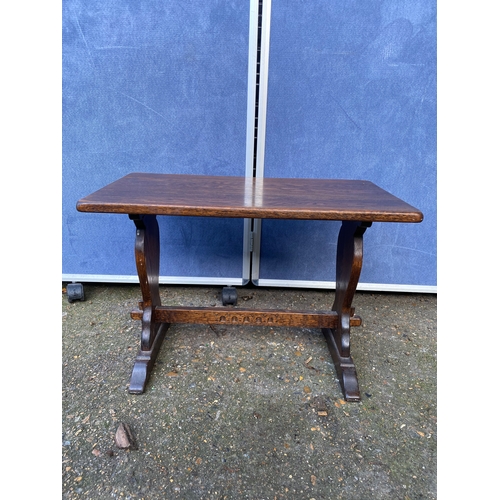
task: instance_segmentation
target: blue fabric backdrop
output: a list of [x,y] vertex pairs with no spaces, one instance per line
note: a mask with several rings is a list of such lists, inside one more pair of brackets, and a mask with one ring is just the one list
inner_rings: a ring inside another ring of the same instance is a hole
[[[245,175],[249,4],[245,1],[218,1],[192,0],[188,2],[117,0],[64,0],[63,7],[63,275],[87,274],[96,275],[135,275],[134,248],[135,227],[127,216],[77,213],[76,200],[132,171],[221,175]],[[161,217],[162,248],[161,274],[165,276],[242,277],[243,222],[239,220],[203,220]]]
[[[374,224],[364,235],[365,256],[360,283],[436,285],[436,0],[383,0],[364,2],[317,0],[313,3],[300,0],[273,0],[272,7],[266,144],[264,175],[270,177],[300,177],[368,179],[424,212],[424,222],[420,224]],[[334,281],[337,223],[263,221],[260,272],[260,279]]]
[[[136,276],[133,254],[134,225],[126,216],[78,213],[74,207],[79,198],[132,171],[226,175],[245,175],[249,1],[191,1],[187,2],[115,0],[63,0],[63,275]],[[273,0],[272,6],[267,123],[264,176],[275,177],[361,178],[370,180],[422,210],[425,218],[422,224],[375,224],[365,234],[365,257],[360,282],[436,286],[436,0],[380,0],[360,3],[346,0]],[[161,276],[242,277],[243,220],[164,217],[159,219],[162,237]],[[263,221],[259,279],[333,281],[338,222],[267,221]]]

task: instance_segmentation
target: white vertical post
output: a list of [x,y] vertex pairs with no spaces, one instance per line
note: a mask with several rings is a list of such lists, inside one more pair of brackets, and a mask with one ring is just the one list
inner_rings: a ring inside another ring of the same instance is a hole
[[[257,72],[259,41],[259,0],[250,0],[249,9],[248,63],[247,92],[247,115],[246,138],[246,156],[245,175],[248,179],[252,179],[254,175],[255,137],[255,117],[256,111],[257,89],[256,85],[257,79]],[[251,248],[252,234],[252,219],[244,219],[243,244],[243,267],[242,276],[244,285],[250,280],[251,258],[252,252]]]
[[[258,123],[256,147],[255,158],[255,177],[260,178],[264,176],[265,143],[266,133],[267,107],[268,83],[268,76],[270,45],[271,11],[272,0],[263,0],[261,23],[260,52],[260,68],[258,93]],[[254,284],[258,285],[260,269],[260,259],[261,227],[262,223],[261,219],[254,219],[253,224],[253,243],[251,280]]]
[[256,160],[256,177],[263,177],[264,173],[265,142],[266,134],[267,101],[268,87],[268,72],[269,64],[270,42],[271,14],[271,8],[272,0],[263,0],[261,27],[260,65],[259,92],[259,99],[257,141]]

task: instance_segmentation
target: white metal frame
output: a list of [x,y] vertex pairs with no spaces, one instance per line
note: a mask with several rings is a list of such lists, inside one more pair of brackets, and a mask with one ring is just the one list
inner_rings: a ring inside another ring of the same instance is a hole
[[[266,128],[268,85],[271,19],[271,0],[264,0],[262,16],[261,49],[260,81],[259,92],[259,114],[256,159],[256,177],[264,178]],[[253,243],[251,279],[253,284],[257,286],[326,289],[334,289],[337,284],[333,281],[281,280],[275,279],[260,279],[260,254],[262,223],[261,219],[254,219],[253,230]],[[428,293],[437,293],[437,286],[394,284],[359,283],[356,289],[362,291],[405,292]]]
[[[247,95],[246,155],[245,177],[253,178],[253,164],[254,150],[256,86],[258,46],[259,0],[249,0],[249,27]],[[159,284],[165,284],[220,285],[224,286],[233,285],[245,285],[250,281],[252,220],[244,218],[243,239],[243,248],[242,277],[211,277],[159,276]],[[62,274],[62,282],[71,282],[139,283],[137,275],[74,274]]]

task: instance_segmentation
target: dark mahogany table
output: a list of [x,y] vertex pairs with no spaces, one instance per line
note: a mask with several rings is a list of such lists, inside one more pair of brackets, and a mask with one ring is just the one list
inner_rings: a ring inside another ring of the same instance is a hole
[[[128,392],[138,394],[143,393],[168,326],[173,323],[234,324],[302,327],[322,329],[332,356],[346,401],[360,401],[360,394],[355,367],[350,354],[350,328],[361,324],[361,318],[355,315],[351,305],[362,267],[363,233],[374,222],[417,223],[423,221],[423,213],[369,181],[321,179],[257,178],[163,174],[132,173],[77,201],[77,211],[88,212],[128,214],[136,225],[135,256],[142,297],[138,310],[131,313],[132,318],[142,321],[140,349],[135,361]],[[158,215],[247,218],[330,220],[343,221],[339,232],[336,262],[336,291],[332,311],[294,311],[270,309],[261,310],[221,307],[167,307],[161,305],[159,290],[159,269],[160,255]]]

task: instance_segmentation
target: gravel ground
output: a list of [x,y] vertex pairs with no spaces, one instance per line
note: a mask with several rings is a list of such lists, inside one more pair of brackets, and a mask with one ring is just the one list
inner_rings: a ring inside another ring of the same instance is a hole
[[[172,325],[168,331],[145,394],[129,395],[126,389],[139,343],[140,324],[128,315],[140,299],[139,285],[84,284],[85,301],[68,302],[63,285],[62,304],[62,499],[69,499],[302,499],[395,499],[408,500],[437,498],[436,373],[436,296],[432,294],[402,294],[358,292],[353,303],[364,324],[352,330],[352,355],[357,368],[362,397],[361,403],[344,402],[325,340],[320,330],[242,326]],[[238,288],[238,306],[264,308],[331,309],[335,292],[313,290]],[[163,305],[220,305],[220,287],[161,286]],[[114,440],[119,423],[128,424],[137,446],[120,450]]]

